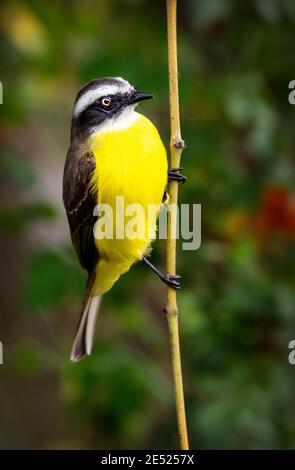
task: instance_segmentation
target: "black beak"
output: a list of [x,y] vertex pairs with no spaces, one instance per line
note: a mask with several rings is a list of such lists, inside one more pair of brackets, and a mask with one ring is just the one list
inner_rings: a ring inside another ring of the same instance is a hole
[[133,104],[146,100],[154,98],[154,96],[150,94],[141,92],[135,91],[130,97],[128,101],[128,104]]

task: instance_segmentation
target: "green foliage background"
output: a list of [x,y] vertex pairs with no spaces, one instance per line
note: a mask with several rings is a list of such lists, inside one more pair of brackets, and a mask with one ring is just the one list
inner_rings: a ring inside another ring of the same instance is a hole
[[[140,107],[158,126],[167,145],[169,137],[165,9],[164,1],[150,0],[48,1],[27,0],[3,2],[0,7],[0,27],[1,79],[4,90],[4,103],[0,107],[1,132],[0,169],[1,279],[0,338],[4,347],[4,365],[0,366],[0,448],[177,448],[177,438],[167,332],[164,314],[165,290],[155,277],[141,265],[134,266],[104,299],[93,356],[75,366],[69,362],[69,353],[85,279],[73,253],[61,200],[62,169],[69,139],[70,116],[74,97],[80,86],[91,79],[108,75],[123,76],[143,90],[153,93],[157,99]],[[288,101],[288,84],[294,77],[294,46],[295,8],[294,0],[179,0],[179,54],[181,111],[183,134],[188,146],[182,158],[189,182],[181,188],[181,203],[202,203],[202,246],[197,252],[179,252],[178,272],[183,275],[182,290],[179,296],[184,378],[191,446],[195,448],[295,448],[294,368],[288,362],[288,344],[295,336],[294,293],[294,246],[295,224],[294,189],[295,113]],[[163,267],[165,258],[164,243],[156,242],[153,254],[156,264]]]

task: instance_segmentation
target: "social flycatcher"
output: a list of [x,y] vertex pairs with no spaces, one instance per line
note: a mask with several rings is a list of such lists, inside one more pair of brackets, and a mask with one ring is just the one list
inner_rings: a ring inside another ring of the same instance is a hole
[[[158,271],[146,257],[150,250],[150,244],[155,235],[157,214],[149,221],[150,226],[144,229],[144,236],[131,239],[124,237],[109,239],[99,239],[94,236],[94,226],[100,214],[94,215],[94,209],[101,204],[107,204],[116,210],[116,196],[124,196],[125,204],[140,204],[146,209],[149,204],[160,205],[164,194],[167,181],[167,161],[165,149],[157,130],[150,120],[135,111],[135,106],[141,101],[152,98],[150,94],[139,92],[125,80],[119,77],[108,77],[91,81],[80,90],[75,101],[72,119],[71,140],[65,164],[63,182],[63,197],[68,219],[72,241],[82,267],[88,271],[88,280],[80,317],[71,353],[71,360],[75,362],[91,352],[96,317],[102,295],[108,291],[122,274],[128,271],[131,265],[138,260],[144,261],[166,283],[175,289],[179,288],[178,276],[165,275]],[[185,177],[179,174],[180,167],[168,172],[168,178],[182,183]]]

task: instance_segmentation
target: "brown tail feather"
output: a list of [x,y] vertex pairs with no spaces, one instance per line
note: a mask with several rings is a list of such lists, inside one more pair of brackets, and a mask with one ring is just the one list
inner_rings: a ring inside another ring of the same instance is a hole
[[78,324],[72,348],[71,355],[71,362],[77,362],[85,356],[90,355],[92,346],[95,326],[95,322],[100,302],[101,297],[96,296],[95,298],[91,296],[92,291],[95,280],[95,272],[93,271],[89,276],[84,297],[82,302],[80,318]]

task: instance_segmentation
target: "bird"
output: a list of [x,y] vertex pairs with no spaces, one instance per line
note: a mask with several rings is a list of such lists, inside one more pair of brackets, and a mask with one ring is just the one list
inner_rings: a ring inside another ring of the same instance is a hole
[[[168,171],[167,154],[157,128],[147,117],[135,111],[136,106],[141,102],[153,98],[151,94],[139,91],[126,80],[120,77],[105,77],[92,80],[81,88],[75,99],[72,116],[69,148],[66,157],[63,176],[63,199],[68,221],[72,243],[81,266],[88,272],[88,278],[78,323],[71,352],[71,362],[77,362],[84,357],[91,354],[95,330],[96,319],[103,294],[107,293],[122,274],[126,273],[135,262],[141,261],[154,271],[167,285],[175,289],[180,289],[179,275],[164,274],[153,265],[149,258],[151,251],[151,244],[156,234],[157,212],[148,220],[149,226],[145,226],[141,237],[96,237],[96,225],[101,219],[100,206],[107,205],[116,213],[116,198],[123,195],[125,204],[139,204],[146,210],[149,204],[160,206],[166,193],[167,182],[173,180],[183,184],[185,177],[180,172],[181,168],[174,168]],[[139,224],[144,224],[143,219],[139,219]],[[113,214],[115,226],[117,220]]]

